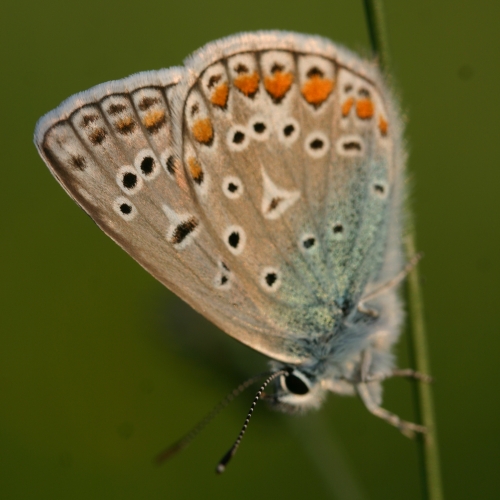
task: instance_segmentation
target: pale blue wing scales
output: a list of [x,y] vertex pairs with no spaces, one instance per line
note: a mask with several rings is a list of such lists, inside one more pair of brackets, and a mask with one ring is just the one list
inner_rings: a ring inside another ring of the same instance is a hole
[[[400,270],[401,262],[399,233],[401,221],[394,219],[395,215],[400,213],[402,193],[403,155],[393,145],[401,143],[401,126],[381,79],[373,80],[344,68],[339,69],[337,101],[334,117],[338,133],[334,139],[334,147],[332,151],[332,165],[336,165],[330,171],[326,221],[328,245],[331,249],[328,268],[332,271],[331,291],[342,308],[349,309],[356,305],[368,284],[381,278],[390,279],[390,272],[394,275]],[[380,271],[389,258],[387,273],[380,275]],[[398,237],[390,237],[389,231]]]

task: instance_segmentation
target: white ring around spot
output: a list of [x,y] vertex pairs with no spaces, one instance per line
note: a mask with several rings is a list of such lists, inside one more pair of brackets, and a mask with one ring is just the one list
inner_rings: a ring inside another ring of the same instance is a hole
[[[231,253],[238,255],[242,253],[245,247],[246,243],[246,234],[242,227],[236,225],[232,225],[227,227],[225,231],[223,236],[224,242]],[[229,243],[229,239],[233,233],[237,233],[239,235],[239,239],[236,247],[234,247]]]
[[[252,138],[258,141],[264,141],[268,140],[270,134],[271,124],[263,115],[255,115],[250,118],[248,122],[247,129]],[[258,132],[254,129],[255,124],[262,124],[266,127],[262,132]]]
[[[142,188],[143,184],[143,180],[134,167],[130,165],[126,165],[121,167],[118,172],[116,176],[116,181],[118,185],[124,193],[132,195],[138,192]],[[136,176],[136,183],[134,187],[130,188],[125,187],[123,183],[124,177],[127,174],[132,174]]]
[[[134,161],[134,165],[136,169],[143,178],[148,181],[154,179],[159,174],[160,170],[160,166],[159,162],[154,153],[151,149],[143,149],[137,154]],[[144,174],[141,168],[141,164],[146,157],[149,157],[153,159],[153,171],[149,174]]]
[[[327,153],[330,148],[330,142],[326,134],[320,131],[313,131],[307,136],[304,142],[304,147],[307,153],[313,158],[317,159],[323,157]],[[310,145],[316,140],[318,140],[323,143],[321,148],[315,149]]]
[[[389,187],[386,181],[382,180],[375,180],[371,185],[371,191],[377,198],[381,199],[385,199],[388,197],[389,191]],[[375,187],[379,186],[383,188],[383,192],[381,192]]]
[[[128,222],[135,218],[138,212],[134,204],[128,199],[124,197],[119,197],[114,200],[113,205],[113,210],[121,217]],[[131,208],[131,212],[127,214],[121,210],[122,205],[126,205]]]
[[[226,176],[223,180],[222,185],[222,189],[226,197],[231,199],[235,199],[240,198],[244,191],[244,187],[242,181],[238,177],[234,176]],[[235,186],[236,190],[231,191],[230,187],[232,187],[231,185]]]
[[[226,141],[227,145],[230,150],[235,152],[239,152],[247,148],[248,144],[249,146],[250,139],[248,131],[246,127],[241,125],[235,125],[230,128],[227,133],[226,137]],[[243,134],[244,136],[240,143],[235,143],[234,140],[235,134],[239,133],[238,132]]]
[[[358,135],[344,135],[339,138],[336,143],[336,150],[339,155],[344,156],[352,157],[361,156],[364,154],[365,148],[363,139]],[[354,148],[345,148],[344,145],[348,145],[352,143],[360,145],[360,149]]]
[[[279,141],[284,144],[288,146],[292,144],[297,140],[299,136],[301,131],[300,126],[297,120],[292,117],[287,118],[282,120],[278,123],[277,128],[278,126],[277,132]],[[293,131],[289,136],[285,135],[285,130],[289,125],[293,126]]]
[[[305,253],[310,253],[316,250],[318,245],[318,240],[316,236],[312,233],[304,233],[300,238],[298,244],[300,250]],[[307,248],[303,245],[306,240],[312,239],[310,238],[314,239],[314,244]]]
[[[346,229],[345,224],[339,221],[336,221],[336,222],[332,224],[331,229],[333,235],[333,239],[337,241],[341,241],[345,239],[345,235]],[[336,226],[342,226],[342,231],[337,232],[333,231]]]
[[[278,268],[269,266],[263,269],[260,276],[260,284],[263,289],[268,292],[273,293],[279,289],[281,285],[281,274]],[[272,274],[276,274],[276,280],[270,285],[267,280],[268,275]]]

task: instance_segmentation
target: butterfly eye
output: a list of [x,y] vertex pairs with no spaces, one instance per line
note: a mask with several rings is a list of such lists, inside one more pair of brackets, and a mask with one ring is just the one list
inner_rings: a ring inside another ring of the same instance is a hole
[[310,392],[310,383],[308,379],[302,373],[295,369],[292,373],[286,376],[282,376],[280,381],[283,390],[287,391],[295,395],[304,395]]
[[301,395],[309,393],[309,389],[304,382],[297,377],[293,375],[289,375],[288,377],[285,377],[285,383],[288,390],[294,394]]

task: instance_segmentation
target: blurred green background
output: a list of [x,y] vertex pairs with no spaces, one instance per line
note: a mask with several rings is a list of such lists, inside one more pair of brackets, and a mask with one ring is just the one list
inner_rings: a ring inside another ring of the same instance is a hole
[[[357,399],[331,396],[319,413],[299,418],[277,414],[260,405],[237,457],[222,478],[214,475],[214,466],[236,436],[253,396],[251,391],[232,405],[183,453],[162,467],[153,466],[152,457],[170,442],[180,436],[242,380],[264,368],[266,360],[228,338],[164,289],[94,225],[51,177],[31,142],[36,120],[74,92],[139,71],[180,64],[184,57],[206,42],[238,31],[277,28],[324,35],[367,55],[368,40],[361,0],[320,1],[256,0],[248,4],[226,0],[196,1],[8,1],[1,5],[1,132],[3,173],[9,184],[2,196],[0,379],[0,497],[7,499],[265,498],[419,499],[421,494],[415,444],[368,413]],[[448,499],[500,499],[499,359],[500,149],[499,48],[500,3],[489,0],[386,0],[386,14],[395,81],[409,119],[408,132],[413,203],[418,231],[418,248],[426,254],[421,264],[445,487]],[[410,386],[404,380],[386,382],[385,406],[410,419],[414,416]],[[401,366],[407,366],[405,339],[397,346]]]

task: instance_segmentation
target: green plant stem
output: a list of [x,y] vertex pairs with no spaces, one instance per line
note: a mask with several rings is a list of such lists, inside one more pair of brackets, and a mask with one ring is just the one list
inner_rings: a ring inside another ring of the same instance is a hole
[[[443,500],[443,495],[440,468],[439,451],[434,414],[434,407],[431,384],[416,381],[415,399],[418,421],[427,428],[427,433],[418,437],[418,442],[424,498],[428,500]],[[430,367],[425,325],[423,301],[419,277],[418,267],[416,265],[409,275],[407,283],[408,299],[410,314],[409,345],[412,364],[416,370],[423,373],[430,374]],[[364,0],[364,4],[372,49],[382,70],[387,73],[390,65],[389,53],[385,23],[383,12],[382,0]],[[405,239],[405,248],[408,259],[417,254],[415,242],[415,229],[410,209],[408,211],[408,233]]]
[[[427,434],[418,436],[418,442],[425,498],[429,500],[443,500],[443,495],[440,468],[439,449],[437,437],[434,413],[434,405],[431,385],[428,383],[416,382],[414,393],[418,419],[428,430]],[[408,331],[410,357],[414,368],[419,372],[429,374],[430,370],[429,358],[424,317],[424,309],[418,268],[416,266],[409,275],[407,285],[410,314],[410,327]],[[413,225],[412,223],[405,242],[407,256],[414,256],[416,251]]]

